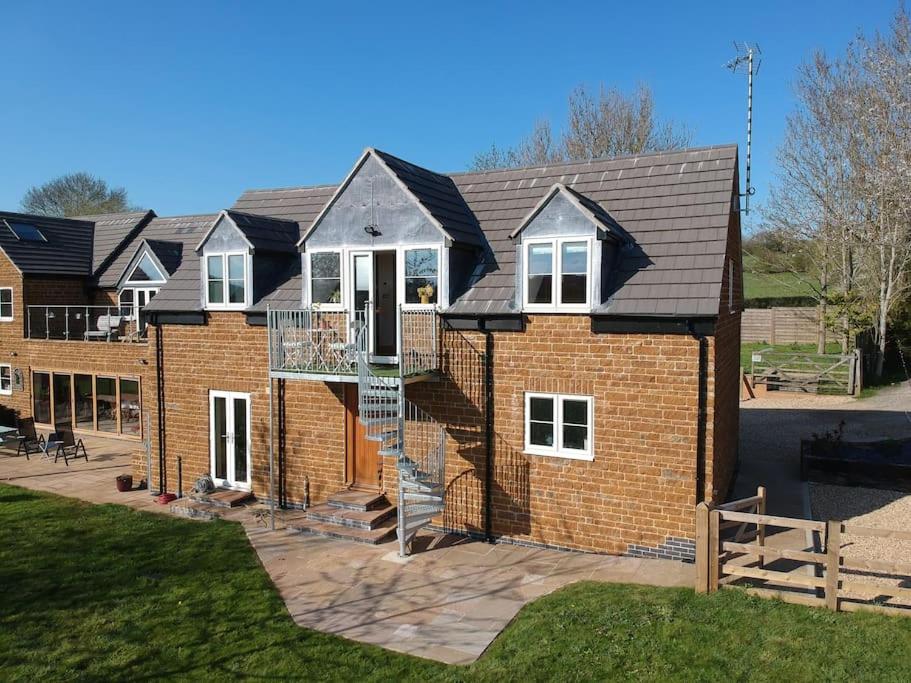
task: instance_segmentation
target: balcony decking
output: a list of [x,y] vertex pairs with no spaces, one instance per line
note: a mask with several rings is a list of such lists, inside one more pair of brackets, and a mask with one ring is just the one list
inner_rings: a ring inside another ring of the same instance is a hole
[[[355,345],[355,329],[367,318],[361,310],[353,316],[347,311],[325,311],[314,308],[287,310],[270,310],[268,316],[270,377],[283,379],[357,383],[357,363]],[[432,380],[436,378],[439,367],[438,338],[438,320],[434,310],[400,310],[399,315],[398,359],[403,363],[374,363],[371,367],[376,375],[408,383]]]
[[25,338],[31,340],[52,340],[94,342],[114,342],[147,343],[144,327],[138,324],[132,307],[85,305],[27,305]]

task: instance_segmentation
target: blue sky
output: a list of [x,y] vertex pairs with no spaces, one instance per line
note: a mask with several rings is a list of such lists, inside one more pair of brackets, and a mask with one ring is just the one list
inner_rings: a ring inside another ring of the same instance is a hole
[[129,190],[131,201],[165,215],[213,211],[232,204],[243,189],[338,182],[365,146],[375,146],[440,172],[463,170],[479,149],[514,144],[540,118],[563,121],[567,94],[578,84],[632,87],[639,81],[652,85],[661,114],[687,123],[695,132],[694,145],[745,141],[745,80],[721,67],[733,54],[733,39],[759,42],[764,60],[755,85],[754,180],[759,201],[765,199],[785,118],[793,103],[791,87],[796,67],[818,48],[837,53],[859,30],[885,29],[897,5],[892,1],[764,2],[603,2],[562,4],[550,2],[367,3],[231,2],[0,2],[4,60],[0,60],[0,208],[14,211],[27,188],[69,171],[87,170]]

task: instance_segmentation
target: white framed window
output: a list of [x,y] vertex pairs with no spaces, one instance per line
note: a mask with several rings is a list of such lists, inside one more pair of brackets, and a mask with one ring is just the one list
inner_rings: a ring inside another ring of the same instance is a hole
[[435,247],[422,247],[404,249],[403,277],[404,283],[404,304],[409,306],[436,305],[440,299],[439,293],[440,285],[440,258],[439,249]]
[[343,309],[342,274],[342,255],[340,251],[316,251],[309,254],[311,304],[319,304],[322,309]]
[[0,394],[7,395],[12,394],[12,370],[10,364],[0,364]]
[[[119,292],[119,306],[121,310],[121,314],[128,316],[131,320],[140,321],[140,317],[144,308],[159,291],[159,287],[126,287]],[[141,328],[146,327],[143,321]]]
[[205,254],[206,303],[208,307],[218,309],[244,309],[248,304],[248,262],[247,254],[240,252],[236,253]]
[[143,253],[137,264],[133,269],[126,281],[126,284],[130,285],[134,284],[142,286],[150,284],[162,284],[167,281],[164,275],[149,255],[148,253]]
[[566,237],[546,239],[530,239],[524,242],[524,309],[532,311],[588,311],[591,307],[592,239],[581,237]]
[[0,321],[4,322],[13,321],[13,289],[10,287],[0,288]]
[[589,396],[529,392],[525,393],[525,453],[552,456],[593,461],[593,398]]

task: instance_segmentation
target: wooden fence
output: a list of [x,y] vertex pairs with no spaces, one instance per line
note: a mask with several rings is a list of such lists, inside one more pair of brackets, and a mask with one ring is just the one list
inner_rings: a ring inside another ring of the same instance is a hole
[[818,338],[818,313],[815,307],[775,307],[766,309],[749,308],[744,310],[741,319],[741,342],[763,342],[771,345],[795,343],[816,343]]
[[[844,536],[876,537],[888,540],[911,540],[911,531],[871,528],[835,521],[830,522],[765,515],[765,490],[760,487],[755,496],[716,507],[701,502],[696,509],[697,540],[696,545],[697,592],[712,592],[738,585],[745,579],[763,584],[746,589],[751,594],[809,606],[824,607],[838,611],[866,610],[911,616],[911,602],[908,608],[865,602],[870,598],[899,598],[911,601],[911,588],[905,587],[911,580],[911,563],[860,559],[844,555]],[[799,548],[771,547],[766,543],[768,526],[809,531],[820,534],[822,550]],[[812,573],[803,574],[793,570],[771,569],[769,563],[784,561],[812,567]],[[899,580],[900,587],[868,580],[882,575]]]

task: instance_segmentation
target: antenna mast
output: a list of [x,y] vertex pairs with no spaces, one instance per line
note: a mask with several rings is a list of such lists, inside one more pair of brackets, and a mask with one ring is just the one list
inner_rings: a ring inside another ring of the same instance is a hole
[[750,198],[756,192],[751,183],[751,157],[752,121],[753,79],[758,73],[761,62],[761,51],[758,45],[744,42],[739,44],[735,41],[734,46],[737,56],[724,65],[734,73],[747,73],[748,78],[747,123],[746,162],[745,168],[746,172],[746,183],[744,196],[745,200],[744,213],[748,215]]

